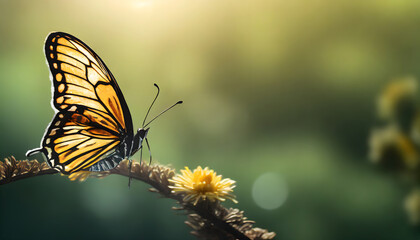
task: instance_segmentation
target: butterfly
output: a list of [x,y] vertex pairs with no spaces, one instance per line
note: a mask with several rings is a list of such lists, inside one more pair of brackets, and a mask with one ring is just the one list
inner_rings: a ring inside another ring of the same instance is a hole
[[[159,93],[159,87],[155,84],[158,92],[149,109],[143,122],[143,126],[134,134],[131,115],[123,95],[114,77],[100,57],[88,46],[77,38],[69,34],[61,32],[53,32],[48,35],[45,43],[44,50],[50,72],[53,96],[51,104],[55,112],[55,116],[47,128],[41,141],[41,147],[27,152],[28,157],[39,152],[44,155],[50,167],[56,169],[65,174],[71,174],[82,170],[87,171],[106,171],[114,168],[124,159],[129,158],[141,148],[145,139],[148,146],[147,136],[149,128],[144,124],[148,114]],[[151,120],[152,121],[165,112],[183,101],[179,101]]]

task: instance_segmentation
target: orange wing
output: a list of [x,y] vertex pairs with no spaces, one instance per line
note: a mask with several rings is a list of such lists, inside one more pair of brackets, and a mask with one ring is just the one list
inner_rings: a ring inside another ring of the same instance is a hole
[[81,111],[77,110],[73,112],[71,111],[64,113],[58,113],[52,121],[42,142],[43,150],[51,167],[57,168],[64,173],[72,173],[89,167],[114,152],[114,150],[120,143],[120,137],[114,135],[105,129],[96,127],[94,123],[90,120]]
[[[78,39],[66,33],[56,32],[49,35],[45,43],[45,53],[50,70],[53,89],[52,105],[57,111],[45,134],[41,143],[42,148],[29,151],[27,156],[39,151],[44,153],[50,166],[58,169],[64,173],[70,173],[85,169],[119,150],[118,146],[123,142],[128,145],[123,148],[127,150],[116,152],[123,158],[130,152],[133,133],[131,116],[123,96],[113,76],[101,59],[88,46]],[[111,162],[111,167],[115,167],[118,163]]]
[[99,57],[86,45],[76,38],[67,34],[61,33],[51,33],[47,39],[45,45],[45,52],[52,76],[54,89],[53,104],[57,110],[64,110],[74,105],[84,106],[103,113],[110,118],[104,124],[109,128],[117,132],[123,130],[132,129],[131,117],[122,94],[113,76]]

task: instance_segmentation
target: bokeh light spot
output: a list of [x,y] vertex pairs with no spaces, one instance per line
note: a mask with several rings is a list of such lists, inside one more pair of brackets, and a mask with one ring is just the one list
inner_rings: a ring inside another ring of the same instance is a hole
[[253,185],[252,191],[252,195],[255,202],[258,206],[264,209],[268,210],[272,210],[276,209],[282,205],[286,201],[288,194],[288,190],[287,183],[281,178],[280,174],[269,172],[263,174],[257,178]]

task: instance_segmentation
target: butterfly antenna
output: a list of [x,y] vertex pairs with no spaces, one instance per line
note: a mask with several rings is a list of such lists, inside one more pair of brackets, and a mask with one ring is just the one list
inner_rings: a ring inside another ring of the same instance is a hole
[[146,127],[157,118],[166,112],[174,107],[179,104],[181,104],[184,102],[182,101],[178,101],[178,102],[169,107],[156,116],[145,125],[142,127],[144,128]]
[[160,89],[156,83],[154,83],[154,85],[157,89],[157,93],[148,110],[144,119],[143,124],[142,123],[143,128],[145,127],[145,123],[149,113],[151,109],[158,97],[160,92]]

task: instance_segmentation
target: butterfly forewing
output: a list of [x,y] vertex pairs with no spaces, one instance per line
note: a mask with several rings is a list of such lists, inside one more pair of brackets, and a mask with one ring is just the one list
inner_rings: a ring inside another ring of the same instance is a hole
[[53,79],[54,94],[53,99],[53,105],[58,111],[63,110],[72,105],[81,105],[105,113],[114,121],[118,131],[132,130],[131,116],[123,96],[113,76],[99,57],[86,45],[76,38],[67,34],[61,33],[51,33],[47,39],[45,45],[45,53]]
[[[130,153],[133,137],[133,133],[131,116],[123,96],[113,76],[101,59],[88,46],[78,39],[66,33],[56,32],[49,35],[45,43],[45,53],[52,78],[53,90],[53,96],[52,103],[57,112],[53,120],[48,127],[41,144],[40,151],[45,154],[50,165],[65,173],[70,173],[86,169],[112,154],[119,154],[122,159]],[[119,149],[121,143],[125,144],[123,153]]]

